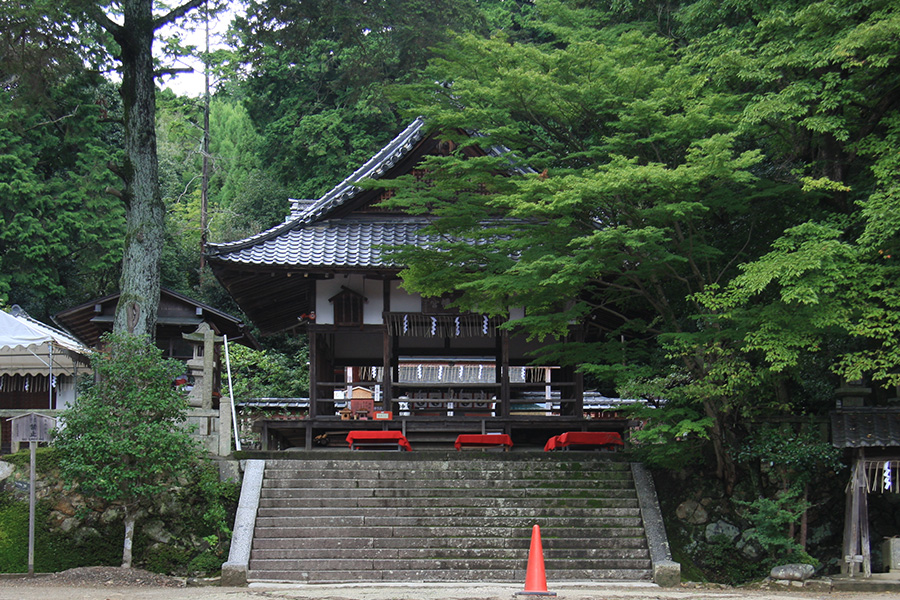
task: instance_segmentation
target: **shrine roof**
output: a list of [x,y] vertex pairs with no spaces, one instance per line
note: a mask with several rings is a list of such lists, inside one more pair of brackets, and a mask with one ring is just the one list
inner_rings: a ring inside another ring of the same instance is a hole
[[[160,291],[160,300],[157,322],[157,334],[159,338],[161,328],[181,329],[185,333],[191,332],[202,322],[209,322],[218,333],[228,335],[229,340],[257,350],[259,346],[249,329],[239,318],[163,286]],[[112,329],[114,317],[120,294],[116,293],[61,311],[52,318],[85,344],[92,347],[98,346],[102,334]]]
[[237,241],[209,245],[210,256],[220,258],[230,253],[252,247],[275,239],[282,235],[292,233],[296,230],[323,219],[330,213],[352,199],[363,190],[357,184],[366,179],[378,179],[411,151],[424,136],[424,120],[420,117],[415,120],[402,132],[353,173],[318,199],[309,201],[292,200],[292,210],[284,222],[256,235]]
[[427,222],[420,219],[393,220],[381,218],[352,217],[344,219],[326,220],[312,223],[299,228],[289,229],[276,236],[259,240],[255,243],[217,256],[220,263],[249,265],[330,268],[344,268],[399,267],[383,254],[382,247],[408,245],[425,246],[431,239],[419,231]]
[[863,408],[846,408],[831,413],[832,443],[835,447],[844,448],[879,447],[900,447],[900,408],[880,407],[867,407]]

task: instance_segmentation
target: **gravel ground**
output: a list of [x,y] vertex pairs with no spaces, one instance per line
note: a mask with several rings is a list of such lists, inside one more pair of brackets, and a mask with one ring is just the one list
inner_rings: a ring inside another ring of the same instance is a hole
[[[515,600],[527,600],[535,596],[515,595],[523,587],[511,584],[425,583],[396,584],[266,584],[254,584],[247,588],[229,588],[214,586],[190,587],[184,579],[158,575],[138,569],[125,569],[109,567],[89,567],[30,578],[0,578],[0,600]],[[548,587],[561,600],[883,600],[898,598],[897,593],[841,593],[818,590],[793,589],[772,585],[756,589],[732,588],[722,586],[686,584],[679,588],[667,589],[650,584],[548,583]]]

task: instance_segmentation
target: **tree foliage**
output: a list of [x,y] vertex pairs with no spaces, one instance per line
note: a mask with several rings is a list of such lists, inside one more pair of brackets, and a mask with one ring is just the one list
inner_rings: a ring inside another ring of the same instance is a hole
[[[19,3],[5,7],[0,19],[0,183],[0,299],[28,305],[34,314],[44,314],[63,308],[66,302],[76,302],[111,292],[118,276],[124,221],[121,205],[103,192],[112,181],[105,164],[117,156],[121,130],[107,119],[116,114],[117,102],[111,87],[96,74],[86,70],[82,63],[86,56],[77,45],[76,30],[63,19],[58,7],[40,3],[33,5]],[[41,18],[42,11],[47,11],[59,21]]]
[[263,161],[296,198],[314,198],[326,191],[380,147],[401,124],[394,106],[384,93],[387,84],[409,79],[416,69],[424,65],[432,44],[446,37],[447,30],[458,31],[481,26],[485,21],[472,0],[405,1],[317,0],[289,3],[261,0],[248,3],[246,16],[237,20],[236,24],[245,61],[252,65],[246,81],[246,107],[265,140],[260,152]]
[[123,549],[123,566],[131,567],[131,547],[135,522],[141,508],[146,508],[154,496],[179,484],[179,478],[196,470],[200,461],[200,450],[185,426],[188,405],[185,394],[174,386],[174,378],[183,372],[183,365],[177,361],[163,359],[160,351],[139,336],[106,336],[104,351],[95,354],[91,362],[99,381],[86,389],[60,417],[62,425],[53,442],[61,452],[60,469],[67,484],[78,488],[81,492],[122,506],[125,512],[126,531]]
[[[572,319],[587,323],[589,344],[560,346],[554,358],[579,365],[584,373],[659,404],[649,427],[637,435],[647,442],[712,442],[719,476],[736,481],[735,454],[743,420],[756,414],[824,409],[810,402],[808,380],[829,377],[809,355],[825,350],[846,378],[873,377],[895,384],[897,339],[894,255],[897,227],[887,208],[896,197],[895,143],[897,98],[895,9],[886,2],[713,3],[702,1],[671,4],[655,18],[643,3],[618,3],[599,8],[571,2],[538,2],[539,22],[529,21],[530,38],[458,36],[431,61],[421,84],[402,87],[398,96],[461,149],[455,155],[428,160],[428,186],[411,178],[399,181],[389,206],[438,217],[430,229],[446,240],[429,251],[400,250],[405,286],[432,296],[462,291],[456,302],[461,307],[501,313],[509,306],[526,306],[527,316],[514,324],[534,336],[563,335]],[[472,158],[472,145],[509,149],[505,157]],[[478,131],[476,139],[454,133]]]
[[286,347],[255,350],[239,345],[233,345],[231,349],[232,373],[236,398],[245,400],[253,398],[299,398],[307,396],[309,387],[308,366],[308,350],[303,339],[302,344],[295,341]]

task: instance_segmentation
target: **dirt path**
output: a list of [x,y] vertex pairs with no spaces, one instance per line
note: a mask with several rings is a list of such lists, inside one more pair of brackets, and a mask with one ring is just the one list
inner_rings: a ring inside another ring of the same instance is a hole
[[[0,600],[515,600],[526,600],[535,596],[515,596],[522,587],[509,584],[486,584],[318,585],[251,586],[247,588],[197,587],[175,587],[99,585],[84,587],[63,584],[45,585],[0,579]],[[547,585],[562,600],[733,600],[741,599],[762,600],[885,600],[898,598],[895,593],[849,593],[779,590],[710,589],[694,588],[663,589],[649,584],[624,586],[591,584]]]

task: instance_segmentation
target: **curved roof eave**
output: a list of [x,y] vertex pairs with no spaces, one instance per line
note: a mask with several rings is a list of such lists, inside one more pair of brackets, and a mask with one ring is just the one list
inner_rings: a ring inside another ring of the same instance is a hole
[[365,179],[378,179],[409,152],[422,137],[424,133],[424,118],[418,117],[402,132],[352,174],[314,202],[308,205],[303,212],[265,231],[245,239],[218,244],[209,244],[209,256],[214,259],[219,255],[244,249],[264,241],[272,239],[301,225],[312,223],[320,219],[333,209],[340,206],[357,195],[361,190],[356,184]]

